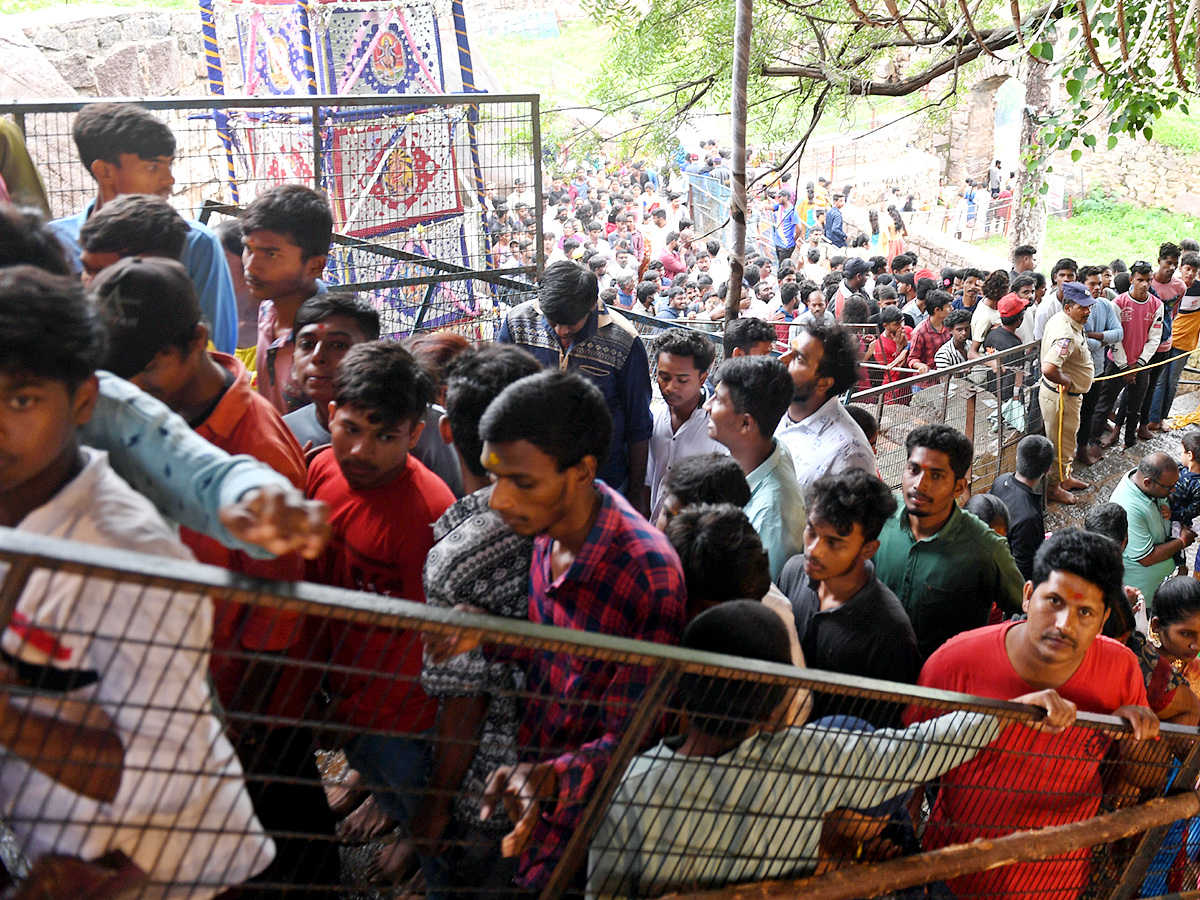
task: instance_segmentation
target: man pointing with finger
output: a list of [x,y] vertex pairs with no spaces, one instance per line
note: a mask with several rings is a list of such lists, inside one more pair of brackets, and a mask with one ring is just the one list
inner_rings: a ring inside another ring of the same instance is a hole
[[[1114,715],[1129,722],[1136,742],[1157,737],[1159,722],[1149,708],[1137,658],[1128,648],[1100,634],[1111,605],[1122,591],[1123,566],[1120,549],[1113,541],[1070,528],[1050,536],[1035,557],[1032,580],[1024,585],[1023,606],[1029,618],[963,632],[943,645],[924,665],[919,685],[1008,700],[1036,690],[1053,690],[1081,711]],[[1100,766],[1112,739],[1096,729],[1077,727],[1056,734],[1011,724],[988,749],[944,778],[923,839],[926,850],[1014,832],[1081,821],[1097,813],[1102,793]],[[1089,880],[1089,851],[1085,849],[1049,860],[1008,866],[949,882],[954,895],[1020,896],[1029,900],[1074,900]],[[935,716],[938,711],[913,707],[905,717],[911,722]],[[1132,755],[1135,744],[1122,740],[1118,757]]]

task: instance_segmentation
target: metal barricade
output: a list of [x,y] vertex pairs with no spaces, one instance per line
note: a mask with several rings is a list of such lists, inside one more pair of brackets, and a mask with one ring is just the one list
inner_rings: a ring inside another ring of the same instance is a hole
[[[385,334],[400,336],[414,331],[454,328],[477,340],[494,337],[498,304],[513,305],[531,297],[542,249],[539,110],[538,95],[470,95],[207,97],[129,101],[154,111],[169,124],[177,141],[171,201],[185,214],[212,223],[236,214],[265,189],[281,183],[303,183],[327,192],[333,211],[335,237],[324,276],[327,283],[362,292],[380,308]],[[31,155],[46,181],[53,216],[78,213],[95,197],[94,181],[79,160],[71,135],[75,112],[97,100],[0,103],[0,115],[11,117],[24,132]],[[529,223],[493,224],[485,204],[514,198],[518,177],[531,187],[514,200],[527,203]],[[535,256],[528,263],[508,256],[508,240],[528,240]]]
[[[212,568],[0,529],[0,615],[7,622],[0,797],[18,846],[40,864],[120,850],[135,862],[133,896],[208,898],[235,886],[240,896],[345,895],[386,890],[369,877],[372,853],[417,838],[428,893],[518,898],[512,874],[542,896],[735,896],[739,883],[767,896],[869,897],[946,878],[955,894],[1001,898],[994,865],[1020,860],[1023,890],[1033,897],[1129,897],[1140,887],[1160,845],[1134,836],[1200,810],[1193,786],[1200,763],[1196,730],[1164,725],[1160,741],[1131,744],[1126,722],[1084,713],[1067,733],[1052,739],[1033,728],[1041,711],[1010,703],[572,630],[312,585],[259,582]],[[384,846],[347,846],[325,801],[345,776],[343,752],[393,820]],[[513,804],[498,804],[489,820],[479,819],[486,781],[499,767],[536,762],[524,797],[540,804],[530,819],[535,838],[519,861],[501,855]],[[1029,822],[1057,828],[1033,834],[1012,820],[1023,805],[1040,811]],[[938,850],[978,835],[993,841],[1016,831],[997,845]],[[1158,801],[1173,775],[1181,796]],[[222,702],[215,707],[204,676],[208,675]]]
[[864,366],[864,378],[882,383],[853,393],[847,402],[867,406],[879,423],[876,457],[881,476],[891,487],[898,490],[906,458],[905,441],[910,430],[920,424],[939,423],[952,425],[972,439],[976,455],[970,476],[972,489],[987,490],[999,474],[1015,469],[1015,447],[1022,437],[1040,421],[1037,393],[1040,368],[1040,344],[1034,342],[924,374],[914,374],[882,384],[885,375],[878,367]]

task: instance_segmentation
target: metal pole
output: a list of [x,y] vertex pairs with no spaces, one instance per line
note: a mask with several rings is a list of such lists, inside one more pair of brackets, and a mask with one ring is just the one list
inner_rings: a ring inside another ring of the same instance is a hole
[[734,35],[735,47],[732,80],[732,192],[730,209],[733,226],[733,240],[730,249],[730,273],[727,289],[724,327],[738,317],[745,266],[747,201],[746,174],[746,142],[747,92],[753,11],[753,0],[737,0]]

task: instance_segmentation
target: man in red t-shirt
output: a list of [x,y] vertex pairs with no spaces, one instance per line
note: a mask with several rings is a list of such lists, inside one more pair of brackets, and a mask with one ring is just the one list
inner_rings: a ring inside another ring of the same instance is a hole
[[[424,414],[435,393],[432,382],[409,352],[393,341],[359,343],[347,353],[335,374],[330,419],[331,445],[313,460],[307,479],[307,496],[328,503],[332,536],[326,551],[308,566],[310,581],[424,603],[422,568],[433,543],[433,525],[456,500],[447,485],[411,454],[422,432]],[[327,623],[331,643],[329,683],[335,698],[331,718],[356,732],[346,749],[347,757],[384,812],[404,827],[419,803],[429,772],[429,742],[421,735],[433,726],[437,707],[420,686],[423,647],[420,633],[333,620]],[[380,861],[392,872],[403,869],[396,852],[385,852]]]
[[[1122,590],[1122,555],[1116,543],[1072,528],[1049,537],[1035,557],[1032,581],[1026,583],[1024,593],[1025,621],[1007,622],[966,632],[948,641],[929,658],[920,674],[919,685],[1006,700],[1037,690],[1056,690],[1064,702],[1090,713],[1112,714],[1128,721],[1138,742],[1157,737],[1158,721],[1148,706],[1138,660],[1128,648],[1100,634],[1111,604]],[[1038,730],[1016,724],[1007,726],[991,747],[944,777],[923,839],[926,850],[1086,819],[1097,813],[1101,798],[1100,763],[1111,741],[1103,732],[1083,727]],[[1026,900],[1076,900],[1090,875],[1087,849],[1046,860],[1009,866],[952,880],[949,887],[958,896],[1022,897]],[[938,715],[938,710],[912,707],[905,716],[908,723]]]

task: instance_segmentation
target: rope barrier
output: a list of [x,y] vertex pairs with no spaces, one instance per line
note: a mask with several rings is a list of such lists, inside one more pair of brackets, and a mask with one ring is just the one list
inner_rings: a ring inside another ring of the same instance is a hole
[[1189,350],[1155,363],[1107,375],[1096,377],[1093,379],[1093,383],[1112,379],[1122,377],[1142,371],[1152,369],[1173,362],[1178,359],[1190,356],[1193,351]]
[[[1067,461],[1065,469],[1062,460],[1062,442],[1063,422],[1065,414],[1066,385],[1055,385],[1059,396],[1058,409],[1058,438],[1056,452],[1060,484],[1070,477],[1071,460]],[[1155,363],[1104,376],[1094,377],[1093,386],[1098,382],[1126,376],[1168,364],[1178,359],[1190,356],[1193,351],[1189,350]],[[1186,416],[1170,420],[1173,428],[1180,427],[1190,424],[1200,424],[1200,408]]]

